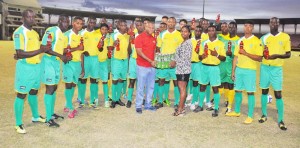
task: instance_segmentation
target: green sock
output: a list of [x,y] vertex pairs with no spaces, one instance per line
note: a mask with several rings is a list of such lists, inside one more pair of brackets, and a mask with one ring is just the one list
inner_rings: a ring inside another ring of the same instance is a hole
[[122,89],[121,87],[122,91],[122,95],[126,95],[127,87],[127,80],[124,80],[122,84]]
[[219,93],[215,93],[217,94],[214,94],[214,108],[215,110],[219,110],[220,94]]
[[14,110],[16,122],[16,126],[18,126],[22,124],[22,119],[24,104],[24,99],[23,99],[16,97],[14,103]]
[[276,98],[276,105],[278,112],[278,123],[282,121],[284,121],[284,104],[282,98]]
[[206,103],[210,102],[211,86],[209,85],[208,84],[205,91]]
[[51,119],[52,115],[51,111],[52,109],[52,101],[53,95],[47,94],[45,94],[44,97],[44,102],[46,110],[46,121],[49,121]]
[[170,83],[165,83],[164,86],[164,92],[163,90],[164,94],[164,100],[168,99],[169,97]]
[[108,101],[108,84],[103,84],[103,88],[104,98],[105,101]]
[[97,93],[98,91],[98,87],[97,89],[98,85],[97,83],[91,83],[90,86],[90,104],[93,104],[98,95]]
[[127,95],[128,101],[132,101],[132,97],[134,89],[135,88],[128,88],[128,97]]
[[70,88],[72,89],[65,89],[66,104],[66,107],[71,110],[73,110],[72,99],[73,95],[71,94],[74,94],[74,87]]
[[38,108],[38,102],[37,95],[30,95],[29,93],[28,97],[28,101],[31,109],[32,115],[34,118],[38,118],[39,117]]
[[201,107],[203,107],[203,103],[205,96],[205,92],[201,92],[200,90],[199,95],[200,100],[198,105]]
[[117,88],[118,84],[112,84],[112,99],[113,101],[117,101]]
[[117,88],[118,88],[117,93],[117,101],[120,100],[123,88],[124,84],[123,81],[121,84],[119,81]]
[[235,102],[236,100],[235,107],[235,111],[236,113],[240,113],[240,107],[242,103],[242,92],[235,92]]
[[189,91],[188,90],[190,91],[186,94],[192,94],[193,92],[193,87],[194,89],[193,85],[193,81],[191,80],[189,80],[188,83],[187,87],[189,87],[185,90]]
[[253,118],[253,114],[255,106],[255,96],[253,95],[248,95],[248,117],[249,117]]
[[[155,99],[159,98],[158,97],[158,83],[156,82],[154,86],[153,97]],[[129,90],[128,89],[128,91],[129,91]]]
[[261,103],[262,115],[268,116],[267,115],[267,109],[268,95],[266,94],[267,95],[263,94],[261,96]]
[[159,99],[159,103],[162,103],[163,101],[164,87],[165,86],[158,86],[158,93]]
[[[192,91],[193,89],[193,93],[192,104],[193,104],[198,101],[199,91],[199,85],[195,87],[193,87]],[[203,104],[203,101],[202,102]]]
[[81,103],[83,103],[84,105],[85,101],[84,103],[85,99],[86,89],[86,84],[85,83],[81,83],[79,80],[78,85],[78,95],[81,101]]
[[174,86],[174,94],[175,100],[174,105],[179,105],[180,95],[179,89],[178,86]]
[[51,111],[51,115],[55,114],[54,113],[55,104],[56,100],[56,92],[54,92],[52,96],[52,100]]

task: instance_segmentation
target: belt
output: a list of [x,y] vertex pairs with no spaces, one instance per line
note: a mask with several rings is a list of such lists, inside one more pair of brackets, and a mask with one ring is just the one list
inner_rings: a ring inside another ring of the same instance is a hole
[[218,65],[206,64],[203,63],[203,65],[210,66],[218,66]]

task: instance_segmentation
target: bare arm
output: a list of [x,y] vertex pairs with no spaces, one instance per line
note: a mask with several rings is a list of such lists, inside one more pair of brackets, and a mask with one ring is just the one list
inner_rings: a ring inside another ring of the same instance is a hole
[[231,78],[234,82],[235,78],[235,72],[237,60],[238,57],[236,56],[235,55],[232,63],[232,71]]
[[151,63],[151,64],[154,68],[155,64],[155,61],[154,61],[149,58],[143,53],[141,48],[136,48],[137,54],[142,57],[142,58],[146,60],[150,63]]
[[284,54],[274,54],[269,56],[268,58],[269,60],[273,59],[277,59],[277,58],[281,59],[285,59],[290,58],[291,54],[291,52],[289,51]]
[[246,56],[255,61],[261,62],[262,60],[262,56],[254,55],[247,52],[243,49],[241,49],[240,48],[239,53]]
[[40,49],[33,51],[27,51],[29,52],[22,50],[16,50],[15,60],[16,59],[20,59],[33,57],[41,53],[47,52],[51,50],[51,48],[46,46],[41,46]]

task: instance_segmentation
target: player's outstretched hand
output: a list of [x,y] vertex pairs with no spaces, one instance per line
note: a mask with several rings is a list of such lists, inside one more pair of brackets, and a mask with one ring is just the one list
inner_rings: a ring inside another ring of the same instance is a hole
[[69,61],[67,57],[65,55],[61,55],[60,58],[65,64]]
[[40,48],[41,52],[44,53],[45,53],[51,50],[51,46],[47,46],[41,45]]

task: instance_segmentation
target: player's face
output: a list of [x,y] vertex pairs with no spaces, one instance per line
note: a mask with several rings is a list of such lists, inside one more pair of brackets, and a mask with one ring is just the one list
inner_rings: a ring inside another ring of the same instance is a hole
[[35,25],[35,13],[33,12],[28,11],[26,15],[25,16],[24,18],[23,16],[23,20],[24,22],[22,23],[26,24],[26,25],[31,27],[31,25],[32,27],[34,23]]
[[160,24],[159,29],[160,27],[160,31],[163,31],[167,29],[167,26],[163,24]]
[[149,21],[145,20],[147,21],[142,22],[144,23],[144,27],[146,27],[148,25]]
[[162,18],[161,22],[167,23],[168,19],[166,18]]
[[228,32],[228,24],[223,23],[222,25],[221,23],[221,30],[223,34],[227,34]]
[[168,29],[175,29],[176,22],[175,19],[171,18],[169,18],[167,23],[168,25]]
[[100,31],[102,35],[106,35],[108,32],[108,28],[104,26],[100,28]]
[[279,24],[279,19],[273,18],[271,20],[270,18],[270,23],[269,24],[271,32],[272,30],[277,31],[279,27],[280,23]]
[[182,21],[179,23],[180,27],[181,28],[187,24],[183,21]]
[[198,28],[198,26],[195,30],[195,37],[198,38],[201,36],[202,32],[202,28]]
[[202,27],[204,31],[208,29],[209,23],[207,20],[204,20],[202,23]]
[[146,29],[146,32],[151,35],[154,33],[155,28],[153,23],[148,23],[148,24],[145,29]]
[[59,21],[59,25],[61,28],[60,29],[64,32],[68,29],[70,20],[69,21],[69,17],[65,17]]
[[216,29],[213,27],[209,27],[208,30],[208,35],[211,39],[211,37],[215,37],[216,35]]
[[235,34],[237,30],[236,26],[234,24],[230,24],[229,23],[228,28],[230,34]]
[[78,19],[74,21],[72,25],[73,29],[77,30],[75,31],[80,31],[81,30],[83,25],[83,21],[79,19]]
[[119,30],[121,33],[125,33],[127,30],[127,23],[126,22],[123,22],[119,23]]
[[255,27],[251,24],[244,24],[244,33],[247,34],[252,34],[252,32],[254,28]]
[[90,19],[89,18],[87,27],[91,30],[93,30],[95,28],[97,20],[96,22],[96,19]]
[[144,30],[144,24],[141,22],[137,22],[136,21],[135,26],[138,31],[139,32],[143,32]]
[[181,30],[181,35],[183,39],[188,39],[190,35],[190,34],[189,30],[185,27],[184,26]]

